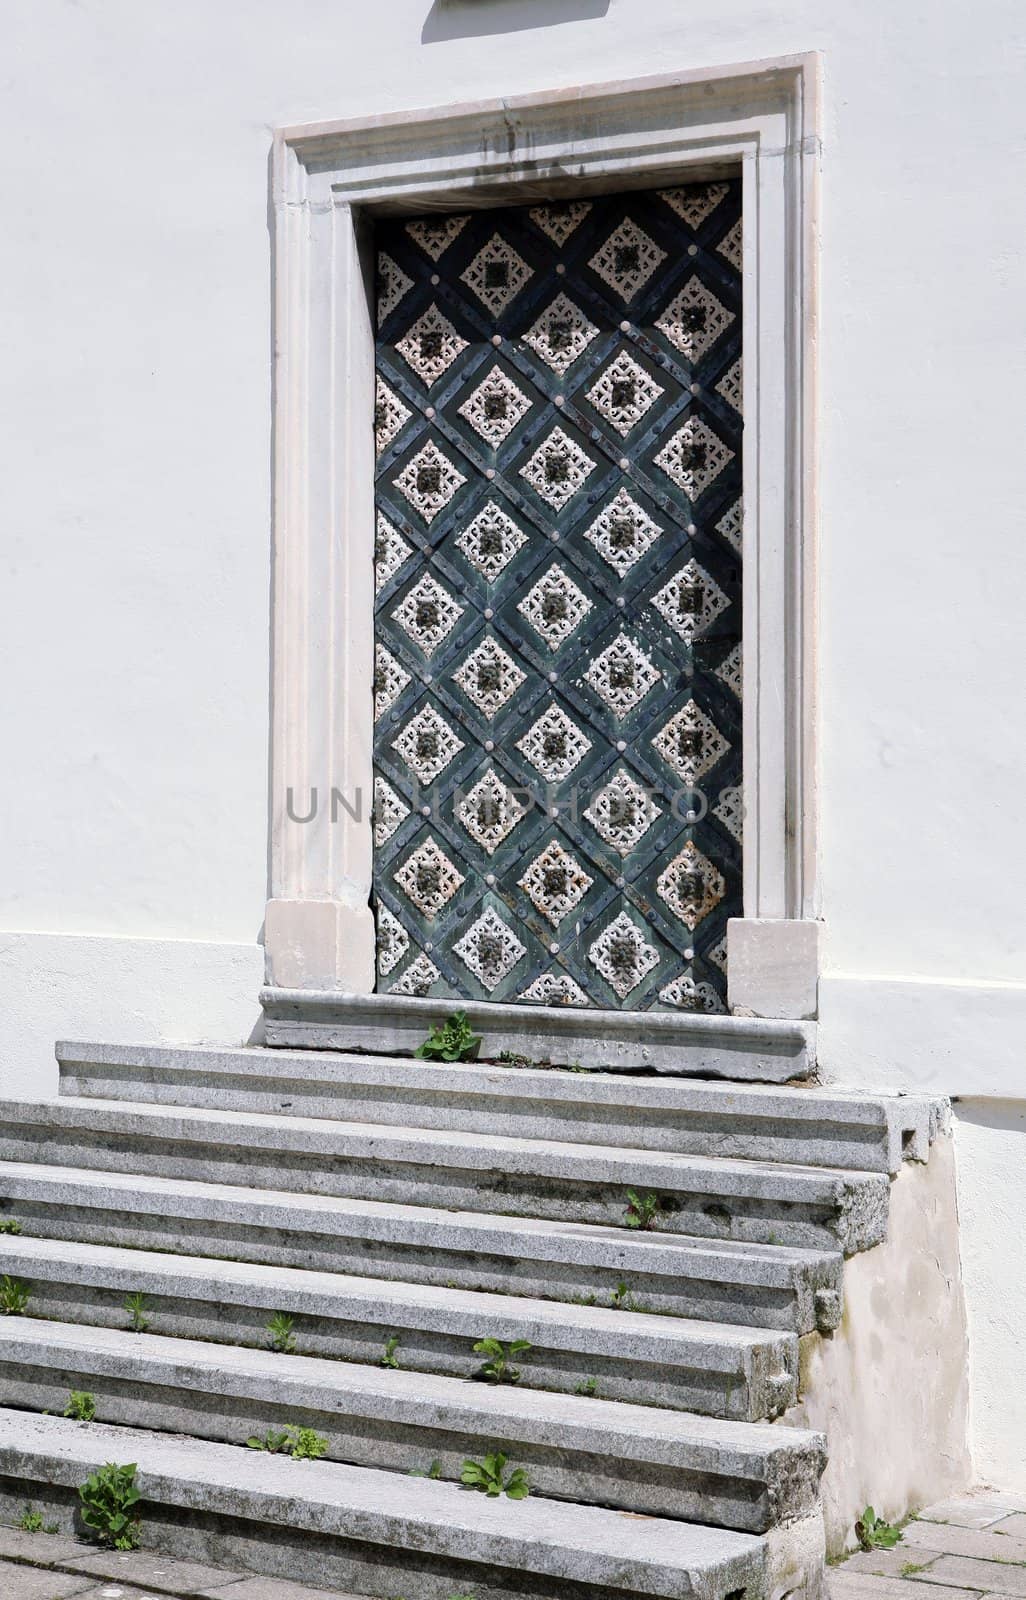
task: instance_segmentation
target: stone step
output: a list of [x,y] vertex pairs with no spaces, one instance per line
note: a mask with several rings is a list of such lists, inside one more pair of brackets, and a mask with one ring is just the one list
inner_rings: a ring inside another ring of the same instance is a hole
[[416,998],[393,993],[367,995],[268,988],[261,992],[266,1042],[273,1047],[347,1050],[390,1056],[411,1056],[436,1024],[458,1006],[482,1041],[482,1053],[493,1060],[507,1050],[559,1066],[581,1066],[601,1071],[646,1072],[780,1083],[809,1077],[815,1069],[815,1023],[715,1014],[615,1011],[596,1008],[536,1007],[529,1004]]
[[67,1165],[393,1202],[622,1226],[629,1188],[658,1196],[660,1231],[756,1243],[838,1248],[850,1254],[885,1238],[889,1185],[884,1174],[843,1172],[732,1159],[396,1126],[64,1097],[51,1103],[0,1102],[0,1161],[52,1161],[56,1146]]
[[326,1461],[298,1462],[233,1446],[7,1410],[0,1414],[0,1518],[14,1523],[28,1499],[69,1532],[80,1483],[103,1462],[136,1463],[144,1547],[276,1576],[302,1575],[308,1583],[381,1597],[415,1593],[419,1600],[447,1600],[456,1590],[485,1600],[592,1600],[597,1590],[612,1597],[649,1596],[677,1600],[778,1600],[790,1592],[815,1600],[823,1566],[812,1524],[760,1536],[531,1496],[517,1502],[470,1492],[447,1482],[410,1478],[397,1497],[394,1473]]
[[450,1064],[312,1050],[61,1042],[57,1047],[62,1093],[71,1095],[419,1127],[680,1153],[896,1173],[905,1158],[927,1160],[930,1141],[944,1113],[943,1102],[928,1097],[866,1094],[832,1089],[789,1087],[469,1063]]
[[518,1360],[526,1386],[570,1393],[593,1378],[602,1396],[749,1422],[779,1416],[797,1397],[798,1337],[792,1333],[645,1313],[283,1267],[6,1235],[0,1237],[0,1271],[29,1286],[28,1314],[41,1319],[127,1328],[126,1296],[142,1292],[153,1333],[262,1348],[269,1344],[268,1322],[276,1312],[294,1316],[298,1352],[377,1365],[393,1335],[399,1340],[395,1357],[402,1368],[472,1377],[482,1364],[472,1346],[484,1337],[529,1341],[532,1348]]
[[843,1259],[838,1253],[705,1240],[670,1234],[331,1197],[32,1164],[0,1163],[0,1194],[27,1236],[316,1269],[405,1282],[607,1305],[617,1296],[649,1311],[712,1322],[726,1322],[805,1333],[831,1331],[840,1321]]
[[496,1445],[528,1470],[533,1488],[541,1494],[650,1515],[680,1518],[757,1533],[815,1512],[826,1447],[822,1435],[781,1426],[729,1422],[604,1400],[342,1362],[99,1328],[7,1317],[0,1321],[3,1404],[63,1413],[71,1388],[93,1394],[99,1420],[235,1443],[292,1424],[313,1428],[328,1440],[331,1458],[401,1472],[426,1472],[436,1461],[444,1479],[457,1482],[464,1460]]

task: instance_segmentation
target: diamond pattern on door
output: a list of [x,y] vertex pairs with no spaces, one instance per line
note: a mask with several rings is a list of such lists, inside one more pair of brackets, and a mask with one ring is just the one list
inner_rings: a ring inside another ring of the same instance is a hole
[[563,203],[379,223],[377,479],[374,878],[380,991],[614,1009],[723,1010],[726,991],[726,920],[741,913],[743,798],[741,763],[741,185],[733,180]]

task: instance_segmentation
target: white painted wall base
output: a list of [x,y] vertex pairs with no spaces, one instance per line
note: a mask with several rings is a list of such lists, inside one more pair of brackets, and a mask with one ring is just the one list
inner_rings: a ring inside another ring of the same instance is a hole
[[246,1042],[260,1018],[258,996],[264,964],[261,946],[182,939],[148,939],[18,931],[0,933],[0,1097],[39,1099],[56,1093],[58,1078],[54,1049],[55,1039],[69,1036],[127,1042],[142,1040]]
[[819,1067],[826,1080],[870,1089],[881,1088],[956,1096],[965,1095],[1018,1099],[1026,1087],[1024,1064],[1026,1032],[1026,985],[1012,982],[956,981],[917,976],[891,977],[826,972],[819,981]]
[[1026,1266],[1021,1242],[1026,1203],[1026,1101],[967,1100],[956,1106],[955,1132],[963,1276],[969,1317],[972,1433],[976,1480],[1026,1495]]
[[969,1406],[965,1316],[956,1213],[955,1148],[950,1134],[936,1138],[926,1164],[908,1163],[892,1184],[887,1239],[882,1245],[848,1260],[844,1268],[845,1308],[841,1327],[827,1338],[812,1334],[801,1341],[802,1400],[782,1421],[822,1430],[827,1435],[829,1458],[822,1485],[827,1552],[833,1556],[854,1545],[854,1522],[868,1503],[887,1519],[899,1518],[968,1485],[972,1471],[968,1436]]

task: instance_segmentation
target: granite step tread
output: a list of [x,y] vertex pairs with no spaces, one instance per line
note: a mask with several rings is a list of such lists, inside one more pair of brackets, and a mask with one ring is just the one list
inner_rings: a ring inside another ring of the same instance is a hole
[[758,1532],[814,1510],[826,1449],[822,1435],[801,1429],[734,1422],[585,1396],[565,1396],[519,1386],[474,1383],[455,1377],[234,1347],[105,1328],[7,1318],[0,1321],[3,1403],[61,1410],[70,1387],[95,1393],[100,1420],[197,1434],[229,1443],[297,1419],[325,1434],[335,1458],[410,1472],[438,1460],[445,1478],[457,1478],[463,1458],[477,1453],[481,1439],[494,1440],[527,1470],[541,1493]]
[[849,1253],[871,1247],[885,1237],[889,1190],[886,1175],[700,1155],[691,1155],[446,1130],[62,1096],[52,1102],[0,1102],[0,1160],[52,1159],[57,1138],[69,1164],[270,1187],[513,1214],[607,1223],[621,1221],[628,1188],[660,1194],[662,1231],[741,1237],[744,1241],[838,1247]]
[[207,1519],[201,1536],[234,1566],[245,1534],[251,1569],[285,1574],[301,1552],[305,1575],[314,1582],[321,1573],[361,1593],[395,1594],[404,1578],[425,1577],[420,1593],[441,1598],[456,1577],[469,1589],[478,1575],[487,1591],[503,1573],[511,1596],[543,1593],[553,1580],[566,1584],[565,1594],[582,1597],[588,1586],[629,1594],[722,1600],[729,1594],[760,1600],[771,1588],[769,1545],[766,1537],[566,1503],[534,1495],[514,1504],[427,1479],[409,1479],[399,1501],[393,1475],[379,1470],[321,1461],[300,1463],[219,1443],[170,1437],[134,1429],[5,1411],[0,1413],[0,1472],[5,1490],[14,1484],[68,1520],[76,1484],[105,1461],[136,1462],[145,1537],[187,1556],[196,1540],[196,1513]]
[[626,1310],[260,1264],[9,1235],[0,1237],[0,1270],[30,1285],[29,1314],[38,1318],[125,1328],[124,1297],[143,1292],[154,1332],[231,1344],[267,1346],[267,1319],[279,1311],[295,1317],[299,1352],[375,1364],[392,1334],[400,1338],[402,1367],[469,1377],[481,1363],[472,1346],[483,1337],[530,1341],[533,1356],[522,1380],[532,1387],[569,1392],[594,1375],[604,1396],[749,1421],[778,1416],[796,1399],[798,1339],[795,1333]]
[[0,1162],[0,1207],[21,1222],[25,1235],[349,1272],[368,1276],[534,1295],[560,1300],[613,1294],[624,1281],[634,1300],[661,1312],[806,1332],[835,1328],[840,1317],[843,1262],[838,1252],[704,1239],[660,1232],[487,1214],[202,1182],[29,1163]]
[[[625,1072],[656,1073],[778,1083],[807,1078],[815,1071],[817,1030],[814,1022],[695,1013],[630,1012],[591,1007],[537,1007],[530,1004],[462,999],[458,1004],[493,1060],[510,1050],[555,1064]],[[354,994],[337,991],[289,990],[272,987],[261,991],[265,1042],[272,1047],[326,1049],[411,1057],[434,1025],[452,1009],[452,1001],[388,994]]]
[[486,1132],[695,1153],[896,1173],[906,1157],[923,1160],[945,1113],[944,1102],[925,1096],[868,1093],[838,1088],[770,1085],[473,1063],[430,1063],[381,1055],[249,1046],[121,1044],[61,1041],[57,1046],[62,1093],[144,1101],[173,1096],[176,1104],[379,1122],[399,1121],[468,1132]]

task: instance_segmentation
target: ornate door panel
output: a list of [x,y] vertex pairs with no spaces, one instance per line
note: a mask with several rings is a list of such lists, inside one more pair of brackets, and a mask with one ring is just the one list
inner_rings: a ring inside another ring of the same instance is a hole
[[374,873],[380,989],[392,992],[623,1008],[724,1008],[727,917],[741,915],[741,355],[740,184],[721,182],[572,203],[383,222],[379,225]]

